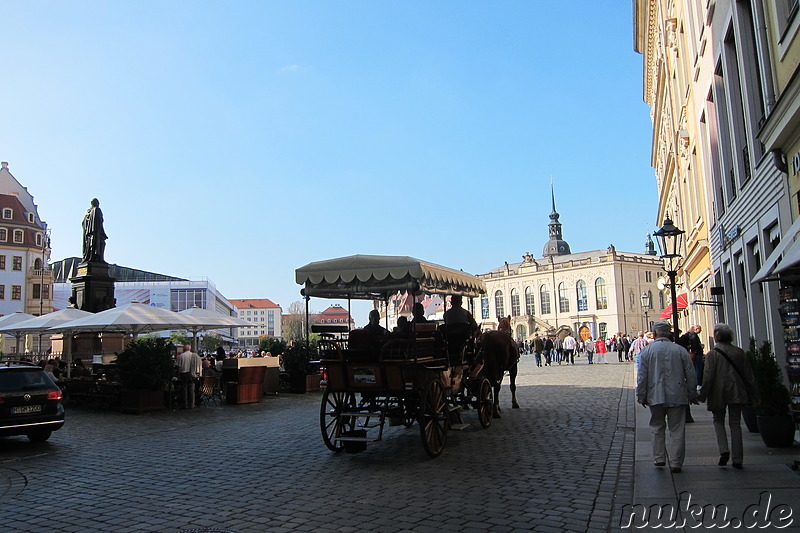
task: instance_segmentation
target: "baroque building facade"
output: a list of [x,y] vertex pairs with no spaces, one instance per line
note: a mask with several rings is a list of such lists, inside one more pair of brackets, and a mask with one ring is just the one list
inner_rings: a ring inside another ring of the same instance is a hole
[[618,252],[612,244],[608,249],[573,253],[563,236],[552,190],[552,209],[548,226],[549,238],[543,249],[543,259],[537,260],[529,252],[524,255],[521,262],[505,264],[479,276],[486,283],[487,291],[474,312],[477,321],[486,329],[497,328],[499,318],[510,316],[515,340],[525,340],[536,334],[555,333],[569,330],[583,338],[608,338],[619,333],[635,334],[641,330],[650,330],[650,324],[665,310],[666,302],[656,286],[661,272],[661,260],[656,257],[649,236],[644,254]]
[[798,230],[791,223],[798,213],[797,193],[800,188],[800,156],[794,169],[790,163],[800,149],[797,72],[800,56],[796,36],[799,28],[797,0],[635,0],[635,49],[643,54],[644,100],[650,105],[653,124],[652,162],[659,191],[658,225],[669,214],[686,233],[678,280],[690,304],[680,328],[696,322],[709,326],[714,322],[727,322],[736,332],[737,342],[746,345],[748,337],[772,341],[780,360],[784,351],[784,332],[779,313],[779,283],[771,271],[785,252],[781,244],[793,239]]
[[22,186],[10,172],[8,163],[3,161],[0,165],[0,315],[5,315],[19,311],[38,316],[53,311],[53,272],[49,265],[50,257],[50,246],[47,224],[40,218],[37,205],[26,187]]

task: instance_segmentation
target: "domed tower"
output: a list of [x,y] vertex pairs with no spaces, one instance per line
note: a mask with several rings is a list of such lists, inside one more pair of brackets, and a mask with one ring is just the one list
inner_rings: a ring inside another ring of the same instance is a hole
[[549,224],[549,241],[544,245],[543,257],[553,256],[566,255],[571,253],[569,244],[563,240],[562,235],[561,224],[559,221],[559,215],[556,210],[555,204],[553,184],[551,182],[552,213],[548,217],[552,220]]

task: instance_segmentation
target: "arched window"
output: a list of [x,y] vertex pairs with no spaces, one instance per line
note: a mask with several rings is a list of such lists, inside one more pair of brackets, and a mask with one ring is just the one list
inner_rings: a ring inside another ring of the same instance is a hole
[[545,284],[540,286],[540,307],[542,315],[549,314],[551,313],[550,301],[550,297],[547,285]]
[[42,246],[42,235],[38,233],[36,235],[36,240],[35,240],[37,248]]
[[584,311],[588,311],[588,295],[585,281],[579,279],[576,285],[577,307],[578,312]]
[[595,281],[595,290],[597,306],[597,310],[604,309],[608,308],[606,285],[604,278],[597,278]]
[[525,287],[525,297],[526,315],[532,316],[535,315],[535,307],[534,296],[532,287]]
[[527,337],[527,329],[525,325],[519,324],[516,331],[517,335],[517,340],[522,341],[524,341]]
[[558,286],[559,312],[564,313],[569,313],[569,303],[566,284],[562,281]]
[[40,270],[42,267],[42,262],[40,258],[36,258],[34,261],[34,269],[36,270]]
[[515,288],[511,290],[511,310],[512,316],[520,316],[520,300],[518,290]]
[[648,290],[647,294],[648,294],[649,309],[653,309],[653,300],[652,291]]
[[495,302],[496,318],[500,318],[504,316],[504,311],[503,296],[502,291],[499,290],[495,292]]
[[663,292],[659,291],[659,308],[663,310],[665,307],[665,301]]

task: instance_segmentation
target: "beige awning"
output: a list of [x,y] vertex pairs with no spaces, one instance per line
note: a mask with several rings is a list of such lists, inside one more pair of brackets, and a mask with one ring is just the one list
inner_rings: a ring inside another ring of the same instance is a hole
[[435,293],[460,294],[466,296],[477,296],[486,292],[484,281],[470,274],[406,256],[353,255],[345,257],[310,263],[296,270],[296,282],[304,286],[303,295],[330,298],[385,299],[388,295],[404,291],[412,291],[420,293]]
[[784,271],[800,262],[800,242],[795,239],[800,230],[800,217],[798,217],[790,227],[783,235],[781,241],[775,249],[767,258],[763,265],[750,282],[753,283],[775,279],[774,276]]

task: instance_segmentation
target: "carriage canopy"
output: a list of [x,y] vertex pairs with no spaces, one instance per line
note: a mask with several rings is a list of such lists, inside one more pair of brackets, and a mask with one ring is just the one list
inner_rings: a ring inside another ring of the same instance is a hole
[[296,270],[296,282],[304,286],[302,293],[306,296],[341,299],[386,299],[389,295],[404,291],[413,292],[459,294],[470,297],[478,296],[486,292],[485,284],[482,280],[470,274],[406,256],[353,255],[345,257],[310,263]]

